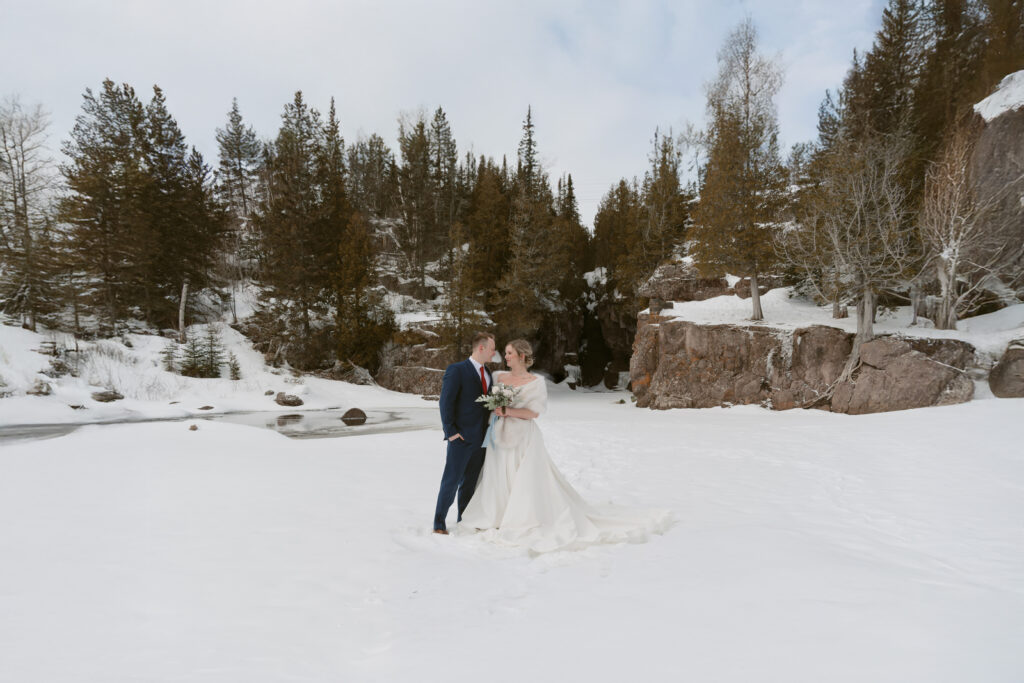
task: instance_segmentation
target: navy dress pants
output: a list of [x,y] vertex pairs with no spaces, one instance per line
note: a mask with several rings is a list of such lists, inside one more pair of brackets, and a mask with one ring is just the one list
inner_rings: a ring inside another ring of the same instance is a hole
[[468,443],[461,439],[448,442],[446,462],[442,477],[434,519],[434,530],[446,530],[446,515],[458,493],[458,520],[461,521],[462,514],[473,495],[485,457],[485,450],[480,444]]

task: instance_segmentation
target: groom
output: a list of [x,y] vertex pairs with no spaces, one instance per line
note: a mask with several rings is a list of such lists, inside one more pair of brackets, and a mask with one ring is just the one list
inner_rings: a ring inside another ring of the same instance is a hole
[[495,339],[492,333],[478,332],[472,340],[472,355],[468,359],[449,365],[444,373],[440,398],[440,410],[444,434],[447,443],[447,457],[438,496],[433,528],[435,533],[447,534],[445,518],[458,490],[458,517],[459,521],[473,494],[485,458],[484,439],[490,412],[474,399],[489,391],[492,385],[491,372],[483,365],[492,359],[495,351]]

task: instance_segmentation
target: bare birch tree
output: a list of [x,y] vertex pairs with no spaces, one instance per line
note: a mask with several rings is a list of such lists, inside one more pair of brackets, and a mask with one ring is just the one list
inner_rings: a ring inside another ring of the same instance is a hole
[[46,147],[49,118],[40,104],[26,109],[15,95],[7,98],[0,105],[0,233],[0,252],[3,256],[3,308],[8,312],[20,315],[25,326],[35,331],[46,279],[45,249],[52,197],[50,192],[54,185],[55,164]]
[[913,240],[913,233],[906,193],[900,182],[900,175],[910,144],[903,138],[874,135],[861,140],[838,143],[835,151],[838,163],[832,164],[832,175],[825,181],[831,184],[832,200],[822,207],[821,219],[837,268],[851,279],[852,292],[857,299],[857,330],[850,358],[841,379],[847,379],[859,363],[860,346],[874,337],[873,326],[877,292],[899,284],[912,276],[916,263]]
[[[973,137],[968,128],[960,127],[954,132],[938,160],[928,170],[919,222],[919,234],[928,251],[928,267],[933,268],[940,290],[933,315],[936,328],[954,330],[960,317],[973,311],[981,298],[990,290],[1000,289],[1011,266],[1024,255],[1024,243],[1006,234],[1005,215],[997,210],[1005,195],[1021,186],[1024,176],[1008,184],[999,191],[983,198],[979,196],[972,171]],[[1018,280],[1022,274],[1017,273],[1009,278]]]

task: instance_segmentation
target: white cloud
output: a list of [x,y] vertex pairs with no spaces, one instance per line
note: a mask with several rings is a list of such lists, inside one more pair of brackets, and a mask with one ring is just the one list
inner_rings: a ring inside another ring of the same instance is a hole
[[98,88],[104,77],[133,84],[145,99],[152,84],[160,84],[188,140],[215,161],[214,129],[223,124],[232,97],[238,96],[243,114],[265,138],[274,136],[282,107],[301,88],[311,104],[325,110],[330,96],[335,96],[345,136],[375,131],[393,143],[400,111],[445,107],[461,150],[513,159],[527,105],[533,105],[541,154],[553,177],[572,172],[585,221],[591,220],[601,195],[619,178],[642,174],[654,126],[682,128],[686,121],[700,122],[704,109],[703,83],[714,75],[716,50],[731,28],[749,12],[759,27],[765,52],[782,54],[788,78],[779,100],[780,126],[785,145],[814,137],[817,107],[826,89],[840,84],[854,47],[865,49],[880,19],[879,0],[776,2],[582,2],[385,2],[297,0],[289,4],[246,1],[115,2],[38,0],[7,9],[0,33],[8,55],[0,64],[0,82],[7,93],[18,92],[25,102],[42,102],[53,114],[53,147],[70,132],[85,87]]

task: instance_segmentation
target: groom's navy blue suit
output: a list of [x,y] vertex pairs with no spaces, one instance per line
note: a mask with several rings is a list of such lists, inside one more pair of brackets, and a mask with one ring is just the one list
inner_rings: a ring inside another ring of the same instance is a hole
[[[479,373],[470,359],[448,365],[444,375],[440,399],[440,410],[445,440],[459,433],[462,438],[448,441],[446,463],[442,477],[435,514],[434,530],[446,529],[445,519],[458,491],[458,514],[459,520],[473,494],[485,457],[484,441],[490,411],[474,400],[484,393]],[[488,390],[492,385],[491,373],[485,369]]]

